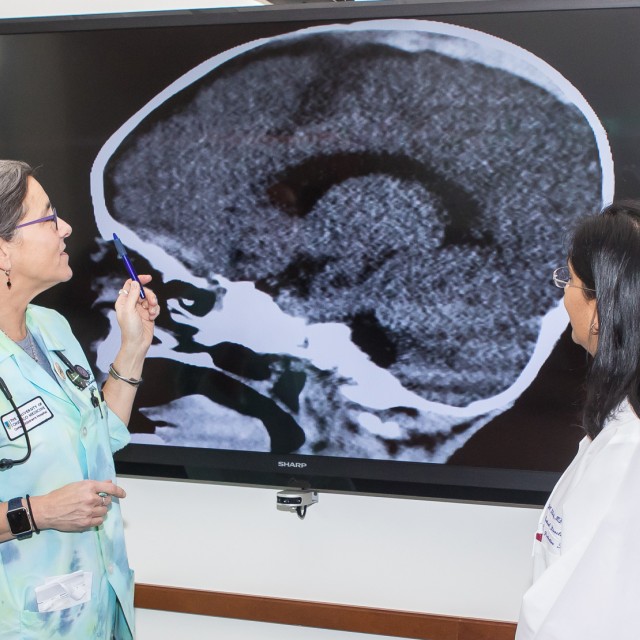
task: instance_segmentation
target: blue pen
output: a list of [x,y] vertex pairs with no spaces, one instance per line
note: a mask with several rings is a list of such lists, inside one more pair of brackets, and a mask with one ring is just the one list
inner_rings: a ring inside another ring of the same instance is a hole
[[113,235],[113,240],[115,244],[118,255],[123,261],[130,276],[134,280],[140,285],[140,297],[145,300],[145,296],[142,284],[130,260],[122,243],[115,233]]

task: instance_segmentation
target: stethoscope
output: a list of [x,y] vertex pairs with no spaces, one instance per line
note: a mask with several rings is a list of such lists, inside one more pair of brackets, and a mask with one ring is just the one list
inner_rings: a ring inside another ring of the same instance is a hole
[[[16,414],[25,437],[27,448],[26,454],[21,458],[16,460],[7,458],[0,459],[0,471],[4,471],[9,469],[16,465],[25,463],[30,458],[32,450],[28,430],[11,394],[8,387],[0,376],[0,388]],[[81,391],[87,388],[91,383],[90,378],[90,374],[85,368],[80,365],[73,365],[65,355],[60,351],[53,351],[67,368],[66,373],[67,378]],[[94,407],[99,407],[99,401],[95,394],[95,388],[91,392],[91,402]]]
[[67,368],[66,373],[65,371],[67,377],[78,389],[83,390],[90,384],[90,373],[85,368],[80,365],[73,365],[65,355],[60,350],[53,351],[61,360]]

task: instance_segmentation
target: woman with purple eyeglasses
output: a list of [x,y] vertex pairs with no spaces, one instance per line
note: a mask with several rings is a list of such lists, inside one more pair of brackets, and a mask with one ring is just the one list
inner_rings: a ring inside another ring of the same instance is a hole
[[[36,295],[72,277],[66,245],[72,229],[58,214],[28,164],[0,159],[0,637],[27,639],[125,639],[133,637],[133,574],[128,565],[119,502],[126,494],[116,483],[113,453],[128,443],[127,425],[159,310],[157,298],[150,289],[142,300],[138,283],[127,279],[116,300],[115,309],[121,332],[121,346],[114,358],[106,384],[99,387],[81,346],[74,337],[66,320],[54,310],[31,304]],[[146,285],[152,278],[141,274],[140,281]]]
[[516,640],[635,640],[639,637],[637,611],[640,600],[640,387],[640,203],[624,202],[606,207],[602,212],[581,222],[573,236],[567,266],[554,271],[554,284],[564,289],[564,301],[571,323],[573,340],[587,351],[589,362],[582,422],[586,434],[579,446],[578,453],[555,487],[543,511],[535,537],[533,559],[533,584],[524,595]]

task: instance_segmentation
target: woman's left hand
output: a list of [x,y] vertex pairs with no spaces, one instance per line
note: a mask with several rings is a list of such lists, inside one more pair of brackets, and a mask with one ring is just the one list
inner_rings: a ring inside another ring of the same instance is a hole
[[[146,354],[153,338],[155,320],[160,312],[157,297],[151,289],[144,287],[145,299],[140,298],[138,283],[130,279],[124,283],[115,304],[117,320],[122,334],[122,348],[128,351]],[[152,277],[144,274],[138,277],[144,286],[151,281]]]

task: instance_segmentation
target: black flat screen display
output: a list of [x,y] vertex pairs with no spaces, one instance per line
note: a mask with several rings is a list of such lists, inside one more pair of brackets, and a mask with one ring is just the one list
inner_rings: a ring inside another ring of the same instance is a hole
[[139,273],[150,273],[163,306],[131,422],[132,443],[116,457],[120,473],[345,491],[540,504],[581,440],[580,401],[587,356],[572,342],[560,290],[553,286],[551,272],[565,263],[567,239],[575,222],[615,198],[637,196],[640,160],[638,94],[640,6],[529,2],[321,5],[0,22],[0,157],[22,159],[40,167],[39,177],[60,214],[74,227],[68,245],[75,276],[36,301],[63,311],[100,371],[106,371],[119,343],[112,306],[126,273],[109,238],[118,233]]

